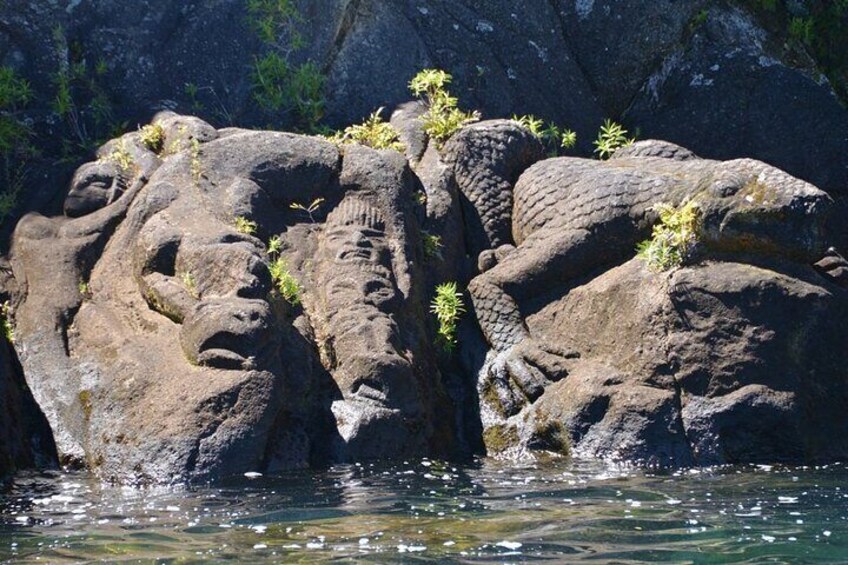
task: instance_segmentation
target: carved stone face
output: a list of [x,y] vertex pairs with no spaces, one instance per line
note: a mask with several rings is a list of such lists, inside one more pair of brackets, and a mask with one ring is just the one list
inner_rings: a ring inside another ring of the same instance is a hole
[[78,169],[73,178],[69,192],[64,203],[64,213],[70,217],[79,217],[95,211],[115,201],[126,190],[126,182],[122,175],[118,166],[112,162],[103,160],[85,164]]
[[409,362],[401,353],[400,336],[394,317],[400,295],[391,266],[391,255],[382,215],[377,207],[362,197],[349,196],[329,216],[320,251],[322,292],[328,319],[328,327],[336,358],[343,360],[334,375],[346,399],[373,402],[384,407],[394,407],[414,400],[410,393],[411,369]]
[[329,267],[324,278],[324,288],[327,304],[333,315],[343,314],[338,307],[351,306],[358,302],[363,302],[385,312],[390,308],[388,304],[398,293],[391,265],[391,253],[388,245],[383,218],[378,209],[366,200],[354,197],[345,200],[328,218],[321,253],[322,264]]
[[257,242],[253,238],[237,233],[231,227],[215,222],[213,218],[195,217],[190,223],[166,210],[150,219],[142,230],[136,244],[136,277],[142,294],[153,309],[181,324],[180,341],[185,356],[191,363],[223,369],[243,370],[255,368],[273,348],[274,317],[267,299],[271,284],[269,273]]

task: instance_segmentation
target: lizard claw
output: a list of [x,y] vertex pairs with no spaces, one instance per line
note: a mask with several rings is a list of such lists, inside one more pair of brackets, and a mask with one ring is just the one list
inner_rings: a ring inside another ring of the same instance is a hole
[[549,383],[558,381],[567,376],[567,360],[579,357],[577,353],[567,351],[552,345],[527,338],[503,352],[499,353],[489,366],[485,380],[481,388],[481,393],[486,400],[506,418],[519,412],[524,406],[533,402],[540,397]]

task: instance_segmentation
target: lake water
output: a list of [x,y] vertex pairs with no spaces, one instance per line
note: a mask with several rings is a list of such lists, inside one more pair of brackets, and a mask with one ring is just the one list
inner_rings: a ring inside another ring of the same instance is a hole
[[418,459],[389,466],[358,465],[337,467],[321,472],[297,472],[275,477],[239,477],[215,487],[133,489],[104,485],[85,473],[57,473],[21,476],[0,499],[0,562],[78,563],[86,561],[136,563],[310,563],[334,561],[348,563],[584,563],[848,563],[848,467],[841,465],[814,467],[745,466],[654,473],[589,464],[570,463],[524,466],[488,461],[466,466]]

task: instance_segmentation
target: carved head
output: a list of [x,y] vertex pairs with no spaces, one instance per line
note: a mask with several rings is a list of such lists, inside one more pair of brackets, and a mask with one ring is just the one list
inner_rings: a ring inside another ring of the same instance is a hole
[[384,407],[406,407],[417,403],[417,398],[409,384],[413,381],[411,363],[402,353],[401,337],[394,317],[397,313],[400,295],[392,269],[391,254],[383,213],[367,198],[354,194],[349,196],[329,215],[320,251],[322,290],[335,357],[342,361],[334,375],[345,397],[349,399],[372,402]]
[[330,267],[325,282],[325,295],[329,306],[338,306],[363,301],[378,308],[395,297],[397,292],[385,226],[385,220],[379,208],[366,199],[355,196],[347,198],[328,216],[322,248],[322,257],[325,267]]
[[703,214],[703,233],[708,246],[727,251],[754,251],[787,256],[808,262],[820,259],[827,247],[827,242],[824,227],[834,202],[825,192],[770,165],[750,159],[741,159],[716,164],[715,171],[704,180],[697,198]]
[[72,180],[69,192],[64,203],[64,213],[69,217],[79,217],[95,211],[115,201],[127,189],[127,179],[117,164],[108,160],[100,160],[82,165],[76,172]]

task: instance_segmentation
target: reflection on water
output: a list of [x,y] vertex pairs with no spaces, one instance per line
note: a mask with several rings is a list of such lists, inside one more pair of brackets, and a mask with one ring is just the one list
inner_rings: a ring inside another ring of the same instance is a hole
[[777,563],[848,563],[848,468],[839,465],[811,468],[734,467],[656,474],[583,464],[520,467],[490,462],[464,468],[425,459],[391,466],[345,466],[318,473],[301,472],[272,477],[240,477],[218,487],[132,489],[103,485],[84,473],[62,473],[20,477],[0,499],[0,561],[62,563],[91,561],[208,563],[213,562],[324,562],[403,563],[418,562],[463,563],[568,562]]

